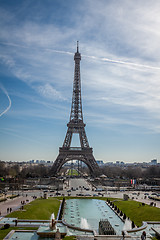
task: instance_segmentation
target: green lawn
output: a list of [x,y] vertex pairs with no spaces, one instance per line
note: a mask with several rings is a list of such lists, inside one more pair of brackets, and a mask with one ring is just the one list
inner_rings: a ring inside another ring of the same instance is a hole
[[78,176],[78,171],[76,169],[72,169],[72,172],[71,169],[69,169],[68,174],[69,176],[73,175],[71,176]]
[[66,236],[62,239],[65,240],[76,240],[76,236],[70,235],[72,236]]
[[24,206],[24,210],[27,210],[25,211],[21,211],[19,210],[9,214],[7,217],[15,217],[21,219],[32,219],[45,220],[49,220],[52,213],[54,213],[55,217],[57,216],[58,210],[60,205],[60,201],[58,199],[54,198],[51,198],[47,199],[37,199],[29,204],[28,204]]
[[142,206],[142,204],[138,202],[131,200],[125,201],[118,199],[112,199],[112,200],[117,207],[124,213],[133,221],[134,221],[137,226],[141,226],[142,225],[142,221],[160,221],[160,208],[153,207],[145,204],[145,206]]

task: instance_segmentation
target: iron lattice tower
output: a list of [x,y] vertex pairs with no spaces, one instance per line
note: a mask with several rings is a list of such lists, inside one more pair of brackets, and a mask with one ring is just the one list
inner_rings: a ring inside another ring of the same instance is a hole
[[[52,175],[56,175],[60,170],[65,163],[70,160],[79,160],[84,162],[88,167],[92,176],[97,175],[98,175],[99,171],[99,167],[93,155],[93,150],[89,147],[89,143],[86,134],[85,129],[85,125],[83,121],[82,107],[81,92],[80,66],[81,54],[80,55],[79,50],[78,41],[77,44],[77,51],[74,56],[75,66],[74,75],[73,90],[72,101],[70,117],[69,124],[68,122],[67,127],[68,127],[64,142],[62,147],[59,148],[59,154],[56,159],[52,167],[51,171]],[[72,135],[74,134],[79,134],[80,143],[81,147],[71,147]]]

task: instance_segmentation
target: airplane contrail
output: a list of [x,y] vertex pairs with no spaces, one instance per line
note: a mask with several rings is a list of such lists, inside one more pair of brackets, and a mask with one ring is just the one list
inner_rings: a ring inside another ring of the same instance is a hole
[[142,64],[132,62],[117,60],[106,58],[102,57],[98,57],[92,56],[82,55],[88,58],[94,59],[96,60],[100,60],[106,62],[111,62],[117,64],[122,64],[132,66],[147,68],[151,69],[160,70],[160,67],[158,67]]
[[1,84],[0,87],[7,97],[9,101],[9,104],[7,108],[1,113],[0,112],[0,117],[6,113],[8,112],[11,107],[11,105],[12,103],[7,91],[6,90]]
[[[117,60],[107,58],[103,57],[97,57],[93,56],[83,55],[85,57],[98,60],[106,62],[112,62],[110,63],[120,64],[132,66],[143,68],[153,69],[158,70],[160,70],[160,67],[158,67],[142,64],[132,62]],[[58,53],[63,54],[73,55],[74,53],[66,51],[54,50],[55,49],[46,48],[43,50],[50,51]]]
[[[160,70],[160,67],[153,66],[144,64],[137,63],[125,61],[112,59],[103,57],[99,57],[86,55],[83,55],[84,57],[97,60],[106,62],[110,62],[112,63],[125,65],[138,67],[141,68],[146,68],[156,70]],[[73,55],[74,53],[66,51],[51,49],[53,48],[43,48],[44,51],[49,51],[57,53],[64,54]],[[0,42],[2,44],[10,46],[25,48],[30,48],[29,46],[25,46],[13,43]],[[30,47],[33,49],[38,49],[36,48]]]
[[[0,40],[0,44],[8,45],[9,46],[18,47],[26,49],[31,49],[29,48],[33,49],[37,49],[37,48],[26,46],[21,45],[13,43],[9,43],[8,41],[8,43],[2,42]],[[72,55],[75,53],[66,51],[51,49],[53,48],[42,48],[43,50],[48,51],[49,51],[57,53],[64,54]]]

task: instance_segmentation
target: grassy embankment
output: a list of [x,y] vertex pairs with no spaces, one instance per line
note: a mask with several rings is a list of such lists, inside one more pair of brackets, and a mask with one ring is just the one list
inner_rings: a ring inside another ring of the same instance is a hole
[[78,176],[78,171],[76,169],[72,169],[72,171],[70,168],[67,174],[69,176]]
[[145,206],[142,205],[142,203],[135,201],[132,200],[124,201],[121,199],[111,199],[114,203],[122,212],[126,214],[126,216],[130,218],[137,226],[141,226],[143,221],[160,221],[160,208],[158,208],[145,204]]
[[29,204],[25,205],[23,211],[18,211],[20,210],[11,213],[6,217],[13,217],[21,219],[32,219],[45,220],[49,220],[51,216],[51,215],[53,212],[56,217],[57,215],[60,204],[60,202],[58,199],[54,198],[50,198],[48,199],[37,199]]

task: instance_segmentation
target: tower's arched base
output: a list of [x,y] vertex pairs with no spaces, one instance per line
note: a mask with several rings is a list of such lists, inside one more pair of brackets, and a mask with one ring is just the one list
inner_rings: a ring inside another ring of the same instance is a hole
[[92,176],[98,176],[100,172],[99,166],[98,165],[94,157],[92,152],[92,148],[87,148],[83,149],[79,148],[69,148],[69,149],[62,147],[63,148],[59,148],[59,154],[56,159],[53,165],[51,170],[51,174],[52,176],[56,176],[58,172],[59,172],[62,167],[67,161],[74,160],[76,159],[77,160],[83,161],[88,167]]

